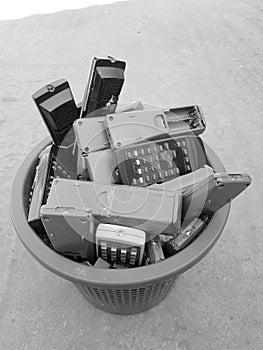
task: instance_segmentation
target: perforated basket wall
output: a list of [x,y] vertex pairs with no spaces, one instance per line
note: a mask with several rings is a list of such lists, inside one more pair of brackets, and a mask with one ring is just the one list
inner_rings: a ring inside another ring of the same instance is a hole
[[107,312],[119,314],[128,314],[139,313],[151,308],[159,303],[164,299],[174,286],[177,277],[176,276],[169,279],[155,282],[151,284],[146,284],[139,287],[132,286],[123,288],[110,287],[104,288],[74,283],[76,287],[87,300],[97,307]]

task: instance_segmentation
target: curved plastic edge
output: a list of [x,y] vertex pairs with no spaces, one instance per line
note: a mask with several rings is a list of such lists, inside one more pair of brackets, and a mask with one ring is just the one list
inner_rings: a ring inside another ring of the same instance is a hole
[[[178,275],[184,272],[200,261],[212,248],[220,236],[227,221],[230,209],[230,204],[228,204],[216,212],[213,216],[209,224],[203,232],[188,246],[180,252],[160,263],[127,270],[109,270],[95,269],[83,264],[77,263],[70,260],[57,253],[48,247],[36,234],[32,228],[28,225],[24,204],[25,188],[27,188],[30,175],[33,172],[32,165],[36,160],[41,150],[51,142],[49,137],[37,145],[28,155],[18,170],[14,180],[11,196],[10,211],[12,221],[18,236],[22,243],[38,262],[50,271],[74,283],[105,287],[110,285],[116,287],[141,286],[154,281],[167,279],[170,276]],[[225,171],[223,164],[215,153],[209,146],[204,143],[210,164],[216,171],[221,172]]]

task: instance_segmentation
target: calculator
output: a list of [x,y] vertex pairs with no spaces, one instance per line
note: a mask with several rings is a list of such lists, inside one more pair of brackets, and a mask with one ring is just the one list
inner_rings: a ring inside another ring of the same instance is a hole
[[147,186],[156,183],[161,183],[186,174],[191,172],[207,164],[207,159],[202,140],[196,136],[182,136],[180,137],[168,138],[160,140],[147,142],[119,149],[114,151],[115,175],[117,183],[134,186]]

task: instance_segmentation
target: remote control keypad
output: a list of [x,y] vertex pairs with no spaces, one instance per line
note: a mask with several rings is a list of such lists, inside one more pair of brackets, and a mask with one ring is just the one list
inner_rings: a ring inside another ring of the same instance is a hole
[[150,142],[152,143],[138,145],[125,149],[119,150],[119,158],[124,162],[126,177],[126,179],[122,179],[124,184],[139,186],[147,186],[154,183],[161,183],[176,177],[183,175],[192,171],[189,159],[186,139],[180,137],[180,141],[176,141],[173,139],[162,141]]

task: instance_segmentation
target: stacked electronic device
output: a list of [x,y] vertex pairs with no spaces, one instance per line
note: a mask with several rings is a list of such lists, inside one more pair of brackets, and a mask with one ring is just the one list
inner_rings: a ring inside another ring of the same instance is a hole
[[82,105],[77,107],[68,82],[63,79],[51,83],[37,91],[33,96],[35,102],[50,132],[53,143],[40,153],[30,196],[28,220],[30,224],[44,241],[59,253],[78,262],[83,262],[96,268],[131,268],[159,262],[181,251],[201,233],[214,213],[239,194],[252,182],[248,174],[215,173],[209,163],[202,140],[199,135],[205,131],[206,125],[204,115],[198,105],[167,109],[147,107],[139,101],[122,106],[116,104],[124,81],[125,62],[109,58],[103,59],[94,58]]

